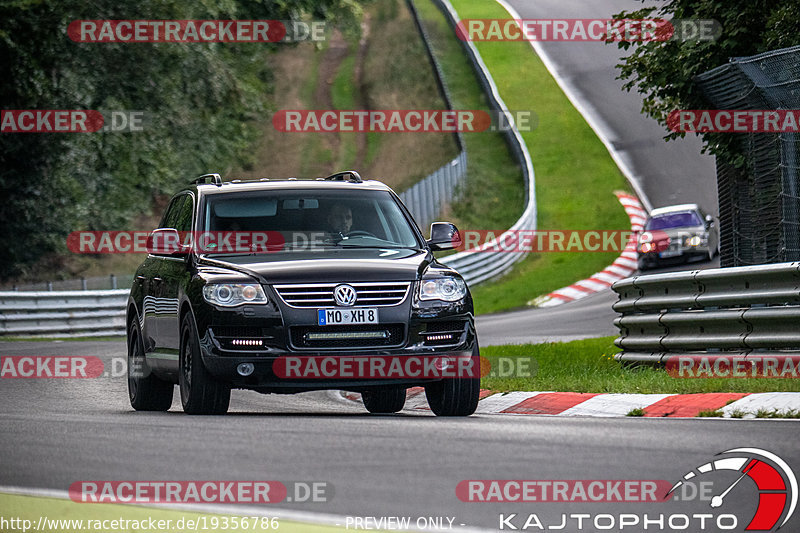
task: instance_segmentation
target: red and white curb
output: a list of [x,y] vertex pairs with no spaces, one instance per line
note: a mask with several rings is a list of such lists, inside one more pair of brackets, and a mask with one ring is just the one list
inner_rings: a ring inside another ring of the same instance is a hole
[[[635,241],[631,241],[617,259],[610,265],[586,279],[578,281],[569,286],[556,290],[545,296],[533,300],[528,304],[540,307],[550,307],[580,299],[610,287],[615,281],[628,277],[637,270],[637,257]],[[640,232],[646,220],[647,212],[636,196],[617,191],[615,195],[623,206],[630,220],[632,232]]]
[[[702,412],[720,411],[722,417],[753,418],[759,411],[774,412],[800,412],[800,392],[748,393],[650,394],[634,394],[555,392],[525,392],[493,393],[487,390],[482,390],[476,414],[503,414],[598,417],[614,417],[627,416],[633,409],[641,409],[644,417],[656,417],[689,418],[696,417]],[[404,411],[429,411],[423,387],[412,387],[408,390]],[[360,401],[360,394],[344,392],[343,397],[352,401]]]

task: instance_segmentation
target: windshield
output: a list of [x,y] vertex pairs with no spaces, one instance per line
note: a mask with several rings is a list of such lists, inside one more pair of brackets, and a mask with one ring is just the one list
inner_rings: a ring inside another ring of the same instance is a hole
[[202,232],[268,232],[271,237],[269,242],[279,241],[279,251],[354,248],[421,248],[416,235],[394,198],[388,191],[297,190],[259,191],[206,196]]
[[694,211],[687,211],[654,216],[646,223],[645,230],[661,230],[665,229],[686,227],[699,226],[703,224],[698,214]]

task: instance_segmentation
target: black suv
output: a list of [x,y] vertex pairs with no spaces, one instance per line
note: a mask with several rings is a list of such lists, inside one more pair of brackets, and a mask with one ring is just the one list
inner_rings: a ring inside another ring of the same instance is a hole
[[311,363],[343,357],[421,359],[445,369],[454,360],[477,360],[478,350],[471,295],[461,275],[437,261],[432,252],[457,247],[461,237],[453,224],[433,223],[430,240],[426,241],[405,206],[391,189],[378,181],[362,181],[357,172],[349,171],[313,180],[279,179],[222,182],[218,174],[203,175],[171,199],[158,229],[149,236],[147,260],[137,269],[127,308],[129,398],[134,410],[169,410],[175,384],[179,385],[184,412],[191,414],[226,414],[232,387],[267,393],[291,393],[328,388],[360,392],[367,410],[373,413],[395,413],[403,408],[408,386],[424,386],[430,408],[436,415],[465,416],[476,411],[481,377],[457,373],[456,377],[368,376],[347,377],[347,373],[319,376],[285,374],[287,361]]

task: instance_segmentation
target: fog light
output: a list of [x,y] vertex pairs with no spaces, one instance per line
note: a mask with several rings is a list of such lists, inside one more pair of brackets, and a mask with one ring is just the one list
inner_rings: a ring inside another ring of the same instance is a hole
[[254,371],[254,367],[253,363],[240,363],[237,368],[237,372],[242,376],[247,376],[251,375]]
[[434,362],[434,366],[440,371],[444,371],[451,367],[453,362],[447,357],[440,357]]

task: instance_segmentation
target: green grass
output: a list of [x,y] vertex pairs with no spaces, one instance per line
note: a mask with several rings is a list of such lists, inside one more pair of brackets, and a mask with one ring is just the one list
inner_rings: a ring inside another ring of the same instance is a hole
[[[331,89],[331,96],[334,108],[340,110],[348,110],[357,108],[353,89],[356,85],[355,72],[355,63],[358,45],[351,43],[349,47],[349,53],[340,64],[335,76]],[[339,136],[340,140],[338,157],[339,167],[345,169],[353,168],[357,155],[357,134],[353,132],[341,132]]]
[[633,417],[642,417],[646,414],[642,408],[632,408],[626,415],[626,416]]
[[481,354],[494,364],[500,356],[534,358],[537,364],[537,372],[531,377],[485,377],[482,381],[482,388],[500,392],[513,391],[559,391],[605,393],[662,393],[765,392],[789,391],[800,392],[800,380],[793,379],[725,378],[695,379],[673,378],[663,369],[646,366],[622,366],[613,357],[619,350],[613,344],[614,337],[603,337],[562,343],[490,346],[481,348]]
[[[531,154],[535,173],[539,229],[628,229],[630,222],[613,194],[615,190],[630,190],[627,183],[601,142],[562,92],[543,64],[526,42],[481,42],[476,44],[510,110],[533,110],[538,115],[538,126],[534,131],[521,133]],[[551,253],[528,257],[499,281],[476,286],[473,290],[477,314],[525,306],[530,300],[597,272],[613,261],[616,253]],[[463,205],[455,206],[453,212],[460,216],[466,211],[475,212],[475,217],[464,216],[465,228],[484,227],[480,222],[487,210],[501,209],[500,216],[490,218],[492,225],[500,218],[513,223],[521,213],[522,188],[519,182],[506,178],[503,168],[492,170],[499,156],[506,154],[495,146],[481,148],[468,145],[470,168],[476,165],[486,181],[478,180],[475,188],[466,190],[469,197]],[[479,0],[454,0],[453,3],[461,18],[508,18],[507,12],[496,3]],[[445,54],[443,64],[447,81],[459,95],[470,80],[452,77],[449,66],[465,63]],[[428,0],[417,0],[418,7],[428,15],[433,9]],[[449,40],[463,56],[452,30],[448,30]],[[483,140],[489,135],[473,134]],[[459,101],[457,107],[472,103]],[[497,224],[491,229],[502,229]]]
[[765,409],[759,409],[755,414],[755,418],[769,418],[796,419],[800,418],[800,410],[795,409],[791,409],[784,411],[776,409],[771,410]]

